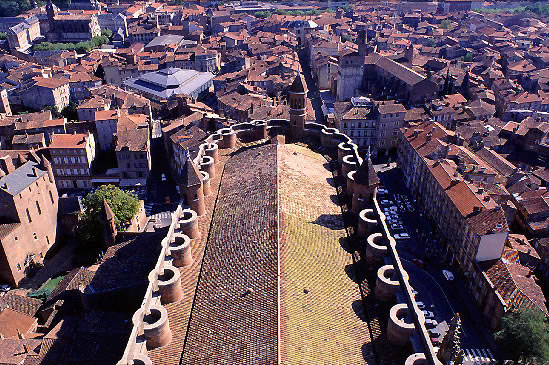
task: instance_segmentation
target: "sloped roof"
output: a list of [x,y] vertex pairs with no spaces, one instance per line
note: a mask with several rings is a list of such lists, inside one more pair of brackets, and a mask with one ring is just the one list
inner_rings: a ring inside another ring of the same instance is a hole
[[185,187],[189,187],[194,186],[201,184],[202,176],[197,167],[193,162],[188,153],[184,169],[183,184]]
[[299,73],[294,80],[292,84],[289,89],[290,92],[299,93],[303,93],[308,91],[305,80],[304,79],[302,73]]

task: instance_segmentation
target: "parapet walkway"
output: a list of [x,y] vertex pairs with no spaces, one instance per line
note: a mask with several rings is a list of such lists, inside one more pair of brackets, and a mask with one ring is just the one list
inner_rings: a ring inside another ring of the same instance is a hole
[[280,355],[282,364],[376,364],[370,348],[371,342],[367,323],[362,320],[362,306],[359,287],[352,279],[352,255],[343,249],[346,233],[331,173],[323,156],[307,148],[296,145],[280,145],[279,150],[279,193],[281,222],[280,235],[280,263],[281,269],[280,292]]

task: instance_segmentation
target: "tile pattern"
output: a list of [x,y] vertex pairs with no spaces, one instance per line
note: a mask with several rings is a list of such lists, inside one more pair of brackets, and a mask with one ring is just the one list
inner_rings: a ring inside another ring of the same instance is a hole
[[329,165],[323,156],[304,147],[296,145],[280,145],[279,150],[279,192],[281,219],[280,263],[281,267],[280,292],[280,319],[281,363],[286,364],[375,364],[375,359],[371,350],[371,340],[367,323],[363,321],[361,297],[359,287],[352,279],[353,257],[344,248],[343,239],[347,236],[338,201],[336,189],[330,185],[333,178],[332,173],[327,169]]
[[209,236],[196,296],[182,359],[183,364],[275,364],[277,360],[278,307],[277,296],[277,249],[278,245],[277,198],[277,160],[276,146],[267,145],[236,152],[226,164]]

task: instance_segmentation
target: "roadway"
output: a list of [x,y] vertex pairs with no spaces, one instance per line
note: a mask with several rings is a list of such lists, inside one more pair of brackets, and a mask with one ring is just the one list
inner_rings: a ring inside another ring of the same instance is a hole
[[[426,309],[433,312],[436,320],[440,323],[446,322],[449,326],[450,321],[455,313],[459,313],[462,321],[462,348],[485,348],[494,349],[493,337],[483,325],[484,321],[463,278],[452,270],[456,279],[452,281],[446,280],[442,273],[442,269],[450,269],[445,263],[440,246],[440,240],[428,219],[422,215],[410,195],[408,190],[404,184],[404,176],[394,163],[388,167],[384,164],[375,166],[381,181],[386,190],[388,190],[388,195],[380,196],[380,200],[385,199],[391,200],[394,204],[397,200],[409,202],[411,209],[404,204],[398,207],[398,216],[402,221],[405,231],[410,235],[409,239],[397,240],[397,250],[410,277],[410,283],[418,293],[417,300],[425,303]],[[419,259],[424,262],[424,267],[417,266],[412,259]],[[444,329],[446,325],[442,324],[438,329]],[[403,231],[392,231],[396,233]]]

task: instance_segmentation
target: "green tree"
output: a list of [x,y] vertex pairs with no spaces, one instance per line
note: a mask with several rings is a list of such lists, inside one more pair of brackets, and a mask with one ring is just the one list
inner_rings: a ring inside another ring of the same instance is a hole
[[522,364],[546,364],[549,360],[549,324],[547,318],[543,312],[536,308],[528,308],[522,307],[518,309],[507,313],[502,320],[502,329],[495,334],[497,343],[501,350],[511,359],[517,361]]
[[106,200],[113,212],[115,216],[116,225],[119,226],[130,221],[133,216],[138,212],[138,199],[136,195],[130,192],[126,192],[113,185],[104,185],[96,190],[86,195],[82,202],[85,210],[85,215],[94,220],[98,218],[103,206],[103,200]]
[[445,29],[449,29],[451,28],[451,24],[450,20],[446,19],[445,19],[443,20],[442,20],[440,25],[441,27],[441,28]]
[[104,30],[103,28],[101,35],[106,37],[110,40],[111,39],[113,34],[112,30],[111,30],[107,28],[105,28]]
[[71,102],[61,111],[61,115],[65,118],[70,121],[78,121],[77,106],[75,103]]
[[0,32],[0,40],[3,40],[7,39],[7,33],[5,32]]
[[471,62],[473,61],[473,57],[472,53],[467,53],[466,55],[462,57],[462,61],[467,62]]

